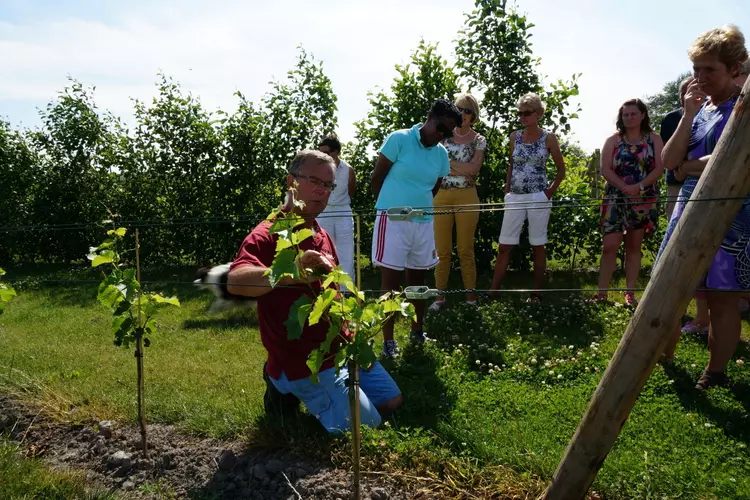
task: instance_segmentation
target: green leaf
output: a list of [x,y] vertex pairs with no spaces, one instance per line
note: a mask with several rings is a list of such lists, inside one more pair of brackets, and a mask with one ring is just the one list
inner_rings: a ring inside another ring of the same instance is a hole
[[1,267],[0,270],[0,277],[4,276],[6,273]]
[[311,380],[315,383],[319,383],[318,375],[325,358],[325,353],[328,351],[324,351],[320,348],[312,351],[308,357],[306,363],[311,372]]
[[125,228],[118,228],[116,229],[107,231],[107,235],[115,235],[119,237],[123,237],[126,235],[127,229]]
[[113,262],[115,257],[114,251],[109,250],[105,250],[99,254],[93,259],[92,263],[92,267],[97,267],[100,265]]
[[333,270],[328,273],[327,279],[323,282],[322,287],[327,288],[332,284],[336,284],[340,286],[346,286],[350,292],[358,294],[358,290],[353,283],[351,278],[340,266],[336,266]]
[[166,298],[159,294],[152,294],[151,297],[156,303],[161,304],[167,304],[176,306],[180,308],[180,303],[177,297],[173,296],[168,298]]
[[318,296],[308,320],[310,325],[314,325],[318,323],[321,317],[332,302],[336,298],[338,291],[334,289],[328,288],[323,291],[323,293]]
[[2,284],[0,284],[0,301],[4,302],[8,302],[14,297],[17,295],[14,289],[9,288]]
[[291,247],[292,246],[292,242],[288,239],[286,238],[280,237],[277,241],[276,251],[276,255],[277,255],[283,250]]
[[288,214],[284,217],[280,217],[274,220],[269,229],[269,233],[274,234],[278,233],[282,231],[291,229],[304,224],[305,220],[297,215],[292,213],[293,214]]
[[296,231],[291,234],[291,241],[292,245],[299,245],[303,241],[313,236],[312,230],[308,228],[303,228],[297,231]]
[[269,282],[272,287],[274,287],[285,277],[290,277],[294,279],[298,279],[299,275],[298,269],[296,261],[297,257],[297,252],[292,248],[287,248],[278,253],[267,272],[269,277]]
[[99,289],[97,298],[100,303],[112,310],[114,310],[123,299],[122,292],[116,286],[103,282],[99,287]]
[[307,295],[303,295],[295,301],[289,311],[289,315],[285,325],[287,329],[287,336],[288,340],[295,340],[300,338],[302,334],[302,330],[308,317],[311,307],[311,298]]
[[357,351],[358,355],[357,359],[355,360],[359,366],[365,369],[369,369],[374,363],[377,359],[375,352],[370,343],[366,342],[359,342],[357,347]]

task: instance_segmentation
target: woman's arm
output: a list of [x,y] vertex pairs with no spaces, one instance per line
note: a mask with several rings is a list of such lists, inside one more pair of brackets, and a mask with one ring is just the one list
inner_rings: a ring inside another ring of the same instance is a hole
[[351,166],[349,170],[348,189],[348,193],[351,199],[352,196],[353,197],[356,190],[356,174],[353,168]]
[[562,155],[558,140],[554,134],[547,134],[546,145],[549,150],[553,160],[557,168],[557,173],[552,185],[551,184],[545,192],[549,200],[559,187],[565,176],[565,166],[564,159]]
[[703,102],[705,101],[706,95],[700,88],[696,79],[694,82],[689,85],[684,100],[684,111],[681,119],[675,132],[663,148],[662,157],[664,167],[670,170],[674,170],[686,157],[691,133],[693,120],[698,113]]
[[470,177],[476,177],[480,171],[485,155],[485,150],[475,150],[475,151],[470,162],[466,162],[450,161],[451,173],[458,175]]
[[394,163],[390,161],[387,157],[380,153],[374,170],[371,175],[371,184],[372,190],[376,198],[378,197],[384,181],[387,175]]
[[609,136],[602,147],[600,158],[600,170],[601,174],[609,184],[621,190],[628,185],[613,171],[613,157],[615,136]]
[[654,169],[649,174],[641,183],[645,187],[657,183],[664,170],[664,166],[661,158],[663,147],[663,142],[660,136],[654,132],[650,134],[654,146],[655,164]]
[[684,181],[689,176],[700,176],[705,168],[711,156],[707,155],[698,159],[685,161],[678,165],[674,171],[675,173],[675,178],[679,181]]
[[515,133],[514,131],[510,136],[509,141],[510,143],[509,150],[508,167],[506,177],[506,182],[504,191],[506,195],[510,192],[511,181],[512,177],[513,161],[514,141],[514,137]]

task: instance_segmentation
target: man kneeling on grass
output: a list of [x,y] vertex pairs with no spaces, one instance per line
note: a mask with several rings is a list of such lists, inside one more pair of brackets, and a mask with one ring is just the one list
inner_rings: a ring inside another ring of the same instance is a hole
[[[285,325],[292,304],[304,294],[312,296],[308,283],[318,294],[322,284],[319,279],[311,277],[307,282],[284,278],[276,288],[271,288],[265,272],[273,263],[278,236],[269,233],[270,222],[259,223],[245,239],[230,269],[227,285],[229,293],[258,298],[258,317],[261,340],[268,353],[268,359],[264,369],[266,388],[264,403],[267,412],[282,413],[296,409],[299,399],[330,433],[344,432],[350,428],[350,409],[347,383],[348,373],[345,367],[337,376],[333,367],[333,355],[340,344],[334,341],[326,363],[321,366],[318,383],[312,383],[306,362],[308,355],[325,340],[329,324],[323,320],[312,326],[306,324],[299,339],[289,341]],[[304,209],[292,208],[308,220],[302,227],[312,229],[314,236],[303,241],[300,246],[304,253],[299,260],[303,268],[330,270],[339,263],[332,239],[314,220],[326,207],[329,196],[335,185],[335,163],[331,157],[318,151],[305,150],[297,154],[288,169],[287,187],[297,183],[297,199],[304,202]],[[360,389],[361,423],[374,427],[380,424],[382,416],[390,414],[402,405],[403,397],[397,385],[379,362],[375,362],[370,370],[360,370]]]

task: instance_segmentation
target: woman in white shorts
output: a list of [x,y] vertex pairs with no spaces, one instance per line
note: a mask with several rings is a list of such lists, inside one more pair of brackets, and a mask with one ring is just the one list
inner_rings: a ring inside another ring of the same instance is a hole
[[[546,267],[546,258],[547,228],[552,204],[551,199],[565,176],[565,165],[556,136],[540,128],[539,121],[544,115],[545,108],[538,94],[530,93],[521,97],[517,103],[519,120],[524,128],[511,134],[509,160],[505,191],[505,208],[499,242],[498,254],[496,260],[491,288],[495,291],[499,289],[507,270],[512,247],[518,245],[524,221],[529,220],[529,241],[533,249],[534,259],[534,289],[538,290],[542,288]],[[546,166],[550,154],[557,168],[557,174],[552,184],[549,185]],[[535,293],[527,300],[531,302],[539,302],[541,294]],[[499,292],[491,292],[495,295]]]

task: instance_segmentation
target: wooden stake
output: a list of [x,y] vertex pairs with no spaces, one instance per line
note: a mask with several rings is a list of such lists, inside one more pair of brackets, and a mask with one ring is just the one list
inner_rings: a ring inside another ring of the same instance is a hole
[[750,190],[750,82],[749,78],[728,123],[692,196],[691,200],[720,199],[716,201],[697,201],[688,203],[665,250],[653,272],[653,276],[617,349],[555,473],[551,484],[543,495],[545,499],[575,500],[583,498],[612,447],[634,404],[700,282],[706,273],[726,233]]
[[147,443],[147,436],[145,416],[144,391],[144,380],[143,357],[144,352],[143,341],[143,329],[141,313],[141,308],[142,290],[140,285],[141,281],[140,256],[139,229],[135,230],[136,279],[139,283],[136,334],[136,346],[135,355],[137,363],[137,408],[141,437],[141,443],[144,458],[148,458]]
[[353,482],[353,500],[359,500],[361,495],[360,480],[360,440],[361,442],[360,428],[359,381],[358,365],[352,361],[348,365],[348,369],[350,381],[349,394],[352,435]]
[[361,277],[360,254],[361,248],[360,225],[360,216],[358,213],[356,216],[356,285],[358,289],[361,289]]

